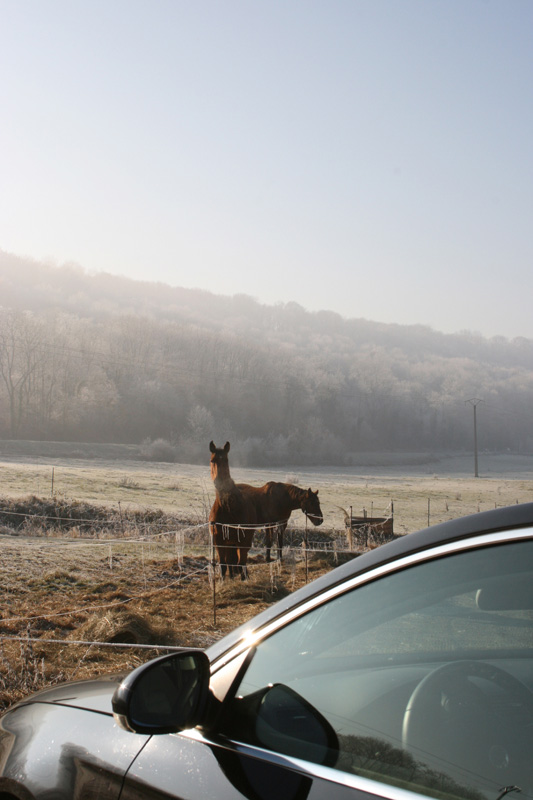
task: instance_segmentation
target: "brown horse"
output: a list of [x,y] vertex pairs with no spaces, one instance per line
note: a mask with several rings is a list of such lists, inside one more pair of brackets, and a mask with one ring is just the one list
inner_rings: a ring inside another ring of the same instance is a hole
[[247,577],[246,561],[256,527],[266,531],[267,561],[270,561],[271,548],[274,535],[277,536],[278,556],[281,560],[284,533],[292,511],[300,508],[315,526],[324,522],[317,491],[305,490],[291,484],[276,482],[270,482],[261,487],[256,487],[246,484],[236,484],[230,476],[228,457],[230,446],[229,442],[222,448],[217,448],[211,441],[211,474],[217,495],[209,516],[210,528],[219,557],[223,578],[228,568],[230,577],[239,569],[243,580]]
[[282,559],[283,537],[292,511],[301,509],[314,526],[319,526],[324,521],[318,497],[318,492],[311,489],[303,489],[292,484],[271,481],[260,487],[256,487],[246,484],[235,484],[245,498],[249,498],[255,508],[257,526],[265,529],[266,549],[266,559],[268,563],[271,559],[271,548],[275,536],[277,540],[278,559]]
[[209,519],[210,529],[214,545],[218,554],[223,579],[228,570],[230,578],[239,570],[243,581],[247,576],[246,564],[248,551],[252,543],[255,525],[257,521],[255,507],[235,483],[230,474],[228,456],[231,443],[227,442],[223,448],[217,448],[211,440],[210,447],[211,457],[210,462],[211,474],[216,492],[216,497],[210,512]]

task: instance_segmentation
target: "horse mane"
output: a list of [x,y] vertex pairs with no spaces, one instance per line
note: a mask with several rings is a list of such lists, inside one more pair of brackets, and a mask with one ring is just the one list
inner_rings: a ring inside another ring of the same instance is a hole
[[291,498],[299,502],[303,497],[307,495],[307,490],[290,483],[286,483],[282,485],[287,488],[285,489]]

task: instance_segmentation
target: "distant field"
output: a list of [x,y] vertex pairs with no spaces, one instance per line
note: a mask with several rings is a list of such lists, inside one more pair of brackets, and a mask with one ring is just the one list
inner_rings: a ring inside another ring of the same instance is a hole
[[[479,456],[480,478],[473,478],[473,459],[466,457],[450,457],[437,460],[411,458],[407,465],[397,458],[372,454],[361,467],[323,469],[319,468],[251,469],[232,467],[234,480],[260,485],[269,480],[290,481],[304,487],[318,488],[325,519],[324,527],[343,527],[343,509],[360,515],[365,508],[369,515],[386,516],[393,501],[396,533],[406,533],[442,521],[478,511],[533,499],[533,458],[526,456]],[[205,522],[214,497],[213,485],[210,479],[207,452],[205,466],[143,462],[125,459],[77,458],[7,455],[0,444],[0,496],[17,497],[28,495],[49,496],[53,493],[67,499],[126,508],[157,507],[195,523]],[[294,524],[304,519],[302,514],[294,514]]]

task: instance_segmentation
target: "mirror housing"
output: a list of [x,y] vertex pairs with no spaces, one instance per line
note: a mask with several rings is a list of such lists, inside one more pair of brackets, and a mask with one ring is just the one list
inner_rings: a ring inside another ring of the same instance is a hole
[[210,671],[209,659],[203,651],[195,650],[185,650],[152,660],[134,670],[125,677],[113,695],[112,704],[114,718],[118,725],[125,730],[148,735],[170,733],[174,733],[195,727],[204,720],[208,706]]

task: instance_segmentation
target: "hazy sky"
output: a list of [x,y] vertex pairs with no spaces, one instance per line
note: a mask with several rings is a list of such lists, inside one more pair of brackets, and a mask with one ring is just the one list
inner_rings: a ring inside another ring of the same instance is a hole
[[423,323],[446,332],[468,329],[487,335],[533,336],[533,0],[0,0],[0,250],[61,264],[73,261],[92,273],[102,271],[227,294],[246,293],[265,303],[296,301],[309,310],[326,309],[382,322]]

